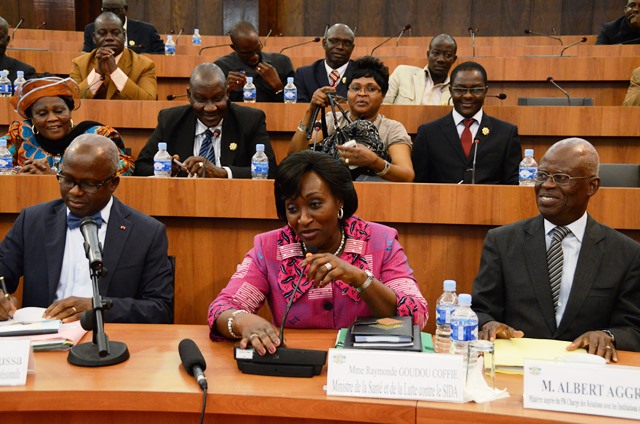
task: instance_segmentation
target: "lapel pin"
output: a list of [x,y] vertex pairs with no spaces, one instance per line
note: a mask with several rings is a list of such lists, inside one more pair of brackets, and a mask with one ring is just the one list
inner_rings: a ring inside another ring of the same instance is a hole
[[129,45],[131,46],[135,46],[135,41],[133,40],[129,40]]
[[237,143],[233,142],[231,142],[229,146],[229,148],[231,151],[235,151],[237,148]]
[[346,77],[343,77],[342,79],[342,83],[345,84],[346,82]]
[[490,131],[488,127],[483,127],[482,129],[482,133],[485,137],[486,136],[490,133]]
[[123,225],[121,226],[120,227],[121,230],[125,230],[126,228],[127,227]]

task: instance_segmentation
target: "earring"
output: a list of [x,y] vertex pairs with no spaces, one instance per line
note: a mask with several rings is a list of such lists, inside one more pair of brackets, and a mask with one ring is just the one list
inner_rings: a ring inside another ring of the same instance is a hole
[[38,135],[39,133],[39,132],[36,126],[34,125],[31,126],[32,132],[34,135]]
[[70,129],[73,129],[74,127],[74,123],[72,119],[70,119]]
[[338,213],[338,219],[341,220],[343,219],[344,213],[343,207],[341,207]]

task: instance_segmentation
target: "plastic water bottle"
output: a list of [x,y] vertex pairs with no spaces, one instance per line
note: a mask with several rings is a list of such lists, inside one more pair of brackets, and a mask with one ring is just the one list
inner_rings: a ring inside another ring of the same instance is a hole
[[25,82],[26,84],[26,81],[24,77],[24,71],[19,70],[15,72],[17,76],[13,84],[14,94],[15,94],[19,96],[22,90],[22,87]]
[[194,29],[194,33],[192,36],[192,45],[195,46],[200,46],[201,44],[201,36],[198,28],[196,28]]
[[164,142],[158,142],[158,151],[154,157],[154,177],[171,177],[172,161],[172,157],[167,151],[167,144]]
[[257,102],[256,101],[256,88],[253,82],[253,77],[246,77],[246,83],[243,88],[243,96],[244,102],[253,103]]
[[1,72],[0,70],[0,97],[11,97],[13,92],[12,89],[12,84],[10,80],[8,79],[6,70],[2,70]]
[[12,173],[13,165],[13,158],[11,152],[7,148],[7,139],[0,139],[0,175],[7,175]]
[[284,88],[284,103],[291,104],[295,104],[297,100],[297,89],[295,85],[294,84],[294,78],[292,77],[287,77],[287,83],[285,87]]
[[269,163],[267,155],[264,152],[265,148],[264,144],[256,144],[256,152],[252,158],[251,163],[251,171],[252,179],[267,179],[268,175],[269,167]]
[[451,316],[451,353],[464,356],[466,362],[468,351],[468,343],[473,340],[477,340],[478,334],[478,318],[476,314],[471,308],[471,295],[467,294],[460,294],[458,297],[458,306]]
[[525,154],[523,159],[520,163],[519,168],[519,186],[534,186],[538,170],[538,165],[533,156],[535,151],[532,149],[525,149]]
[[452,280],[445,280],[443,284],[443,293],[438,299],[436,305],[436,330],[435,345],[434,349],[436,353],[450,353],[451,341],[451,316],[457,307],[458,301],[456,293],[456,281]]
[[174,41],[172,35],[167,35],[167,40],[165,44],[165,55],[170,56],[175,56],[176,50],[176,46]]

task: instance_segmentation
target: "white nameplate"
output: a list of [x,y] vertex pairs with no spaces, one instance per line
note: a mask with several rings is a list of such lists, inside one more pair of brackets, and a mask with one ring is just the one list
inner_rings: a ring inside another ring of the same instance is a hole
[[22,340],[0,340],[0,385],[9,386],[26,385],[27,371],[32,371],[34,362],[30,339],[24,339]]
[[528,408],[636,419],[640,419],[640,368],[616,365],[599,365],[533,360],[525,360],[524,371],[524,388],[523,393],[524,407]]
[[463,402],[465,375],[462,357],[458,355],[435,354],[412,352],[367,350],[361,349],[329,349],[328,357],[327,395],[342,396],[456,402]]

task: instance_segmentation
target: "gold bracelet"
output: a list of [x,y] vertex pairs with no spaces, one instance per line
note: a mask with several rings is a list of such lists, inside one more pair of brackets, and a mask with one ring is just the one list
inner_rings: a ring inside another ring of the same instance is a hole
[[385,164],[383,170],[380,170],[382,171],[376,173],[376,175],[381,177],[385,175],[389,172],[391,165],[391,163],[385,160]]

